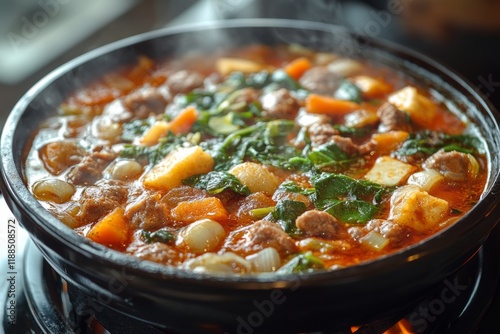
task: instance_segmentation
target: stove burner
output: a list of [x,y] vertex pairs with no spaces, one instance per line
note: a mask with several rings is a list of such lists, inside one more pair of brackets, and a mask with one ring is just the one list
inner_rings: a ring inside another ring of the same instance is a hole
[[[498,328],[500,320],[494,314],[500,307],[500,268],[496,261],[500,251],[500,228],[498,226],[475,256],[470,259],[456,274],[444,280],[422,299],[414,304],[410,310],[405,309],[395,310],[392,315],[361,326],[347,328],[343,331],[325,332],[321,333],[344,334],[359,334],[458,333],[478,333],[491,328],[491,322],[497,322],[493,325]],[[122,334],[133,333],[156,333],[173,334],[181,332],[172,332],[165,328],[158,328],[109,309],[94,310],[96,316],[88,316],[88,297],[76,287],[68,285],[48,264],[34,245],[30,241],[23,253],[23,272],[18,277],[19,292],[16,299],[17,314],[18,318],[16,326],[9,325],[5,313],[0,316],[3,326],[7,333],[11,330],[16,333],[56,333],[103,334],[118,333]],[[225,333],[221,328],[209,328],[206,333]]]

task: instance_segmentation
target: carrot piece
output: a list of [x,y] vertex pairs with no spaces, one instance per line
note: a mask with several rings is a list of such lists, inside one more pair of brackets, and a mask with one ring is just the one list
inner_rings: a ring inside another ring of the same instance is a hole
[[345,115],[356,110],[360,108],[358,104],[354,102],[345,100],[341,100],[326,96],[314,94],[310,94],[306,100],[306,108],[307,112],[335,116],[335,115],[340,116]]
[[284,69],[287,74],[294,79],[297,80],[302,76],[304,72],[308,70],[312,67],[312,63],[311,62],[308,58],[304,57],[300,57],[293,60],[293,61],[286,65]]
[[156,145],[161,137],[163,137],[170,131],[175,134],[183,134],[189,132],[192,126],[197,119],[197,111],[193,106],[189,106],[184,109],[175,117],[169,122],[161,121],[156,121],[146,133],[144,133],[140,140],[143,145],[150,146]]
[[164,121],[156,121],[142,136],[140,139],[140,143],[147,146],[151,146],[156,145],[159,141],[160,138],[165,136],[168,132],[170,128],[170,126],[168,122]]
[[228,219],[228,213],[221,201],[215,197],[204,198],[195,200],[180,202],[171,212],[173,217],[176,219],[187,222],[193,222],[201,219],[208,218],[218,221],[219,220],[224,220]]
[[381,154],[387,154],[391,152],[399,146],[403,142],[408,138],[408,132],[404,131],[391,131],[384,133],[377,133],[372,135],[372,139],[377,143],[377,151]]
[[122,207],[118,207],[110,212],[94,225],[89,231],[86,236],[92,240],[103,245],[115,248],[124,247],[126,244],[129,237],[129,227],[124,216],[124,210]]
[[183,134],[189,132],[189,131],[197,119],[198,114],[194,106],[189,106],[184,109],[176,116],[169,122],[170,131],[175,134]]

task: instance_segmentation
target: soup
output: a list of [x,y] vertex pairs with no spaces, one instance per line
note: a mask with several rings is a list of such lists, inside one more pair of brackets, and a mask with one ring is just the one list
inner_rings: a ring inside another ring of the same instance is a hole
[[452,224],[474,206],[483,192],[487,175],[487,161],[481,139],[467,120],[453,109],[453,105],[415,80],[393,70],[364,60],[348,59],[332,53],[318,52],[295,45],[275,46],[253,45],[210,55],[191,55],[159,62],[142,56],[134,66],[104,74],[101,79],[75,92],[60,105],[58,114],[45,122],[33,139],[26,162],[27,183],[34,196],[58,219],[84,237],[137,258],[197,272],[237,274],[272,272],[283,274],[337,269],[376,259],[422,241]]

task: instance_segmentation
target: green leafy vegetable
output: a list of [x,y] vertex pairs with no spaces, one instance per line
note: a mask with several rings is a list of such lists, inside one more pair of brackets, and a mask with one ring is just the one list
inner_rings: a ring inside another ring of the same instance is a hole
[[361,128],[349,127],[341,124],[337,124],[333,126],[335,129],[339,131],[342,136],[349,136],[362,137],[366,135],[366,134],[370,132],[370,128],[368,127],[359,127]]
[[190,177],[186,179],[182,180],[182,183],[196,188],[206,190],[209,194],[213,195],[218,194],[226,190],[231,190],[237,193],[245,196],[250,194],[250,191],[247,186],[243,185],[235,176],[229,173],[220,171],[212,171],[207,174],[197,175]]
[[152,243],[156,242],[169,243],[175,240],[175,236],[169,231],[165,228],[160,229],[153,232],[142,230],[141,235],[142,239],[147,243]]
[[309,251],[310,252],[303,253],[296,256],[280,268],[277,272],[279,274],[286,274],[301,273],[314,272],[320,270],[325,269],[324,263],[320,259],[313,255],[313,253]]
[[250,213],[253,218],[260,219],[264,218],[266,216],[271,213],[275,210],[275,206],[271,206],[271,207],[258,208],[256,209],[250,210]]
[[190,142],[186,136],[177,136],[170,132],[169,132],[166,137],[161,138],[158,144],[153,146],[141,146],[129,144],[124,146],[123,150],[120,153],[120,157],[139,160],[146,159],[150,164],[155,164],[159,161],[169,153],[184,143]]
[[215,170],[226,170],[235,165],[241,163],[246,160],[256,161],[268,165],[284,168],[290,168],[289,159],[301,154],[298,149],[288,144],[287,139],[289,134],[296,130],[293,121],[285,120],[274,120],[270,122],[260,122],[232,133],[222,140],[209,142],[205,143],[203,148],[210,152],[216,163]]
[[225,96],[225,94],[221,94],[217,92],[208,91],[200,90],[194,90],[184,96],[183,101],[181,101],[181,105],[187,106],[188,105],[194,105],[200,110],[209,110],[214,108]]
[[279,186],[279,188],[283,189],[289,192],[301,194],[308,196],[314,193],[316,189],[312,188],[303,188],[291,181],[286,181]]
[[429,156],[442,149],[445,151],[455,151],[472,154],[482,150],[482,144],[478,138],[470,135],[451,135],[439,132],[425,131],[410,135],[409,137],[396,152],[396,155],[403,156],[415,155],[420,153]]
[[364,223],[370,220],[379,210],[383,195],[391,190],[378,184],[364,180],[357,180],[341,174],[336,174],[322,173],[312,178],[311,181],[315,188],[315,192],[311,197],[318,208],[326,211],[345,223]]
[[365,223],[372,219],[374,215],[378,212],[378,207],[368,202],[360,200],[347,200],[343,201],[332,201],[332,204],[323,210],[345,223],[355,224],[356,223]]
[[346,152],[341,149],[334,143],[330,142],[319,146],[310,153],[309,152],[308,158],[316,168],[320,169],[329,168],[338,168],[342,169],[347,167],[354,162],[358,161],[359,157],[350,157]]
[[136,137],[141,135],[148,129],[149,129],[154,122],[154,119],[150,118],[142,120],[135,120],[131,122],[123,124],[123,132],[121,137],[123,141],[127,141],[129,142],[133,141]]
[[273,220],[279,224],[280,224],[284,231],[289,234],[294,235],[298,233],[298,230],[295,224],[295,219],[307,210],[305,203],[298,201],[286,200],[282,200],[277,203],[275,209],[272,213]]
[[347,100],[352,101],[357,103],[361,103],[362,101],[362,93],[360,89],[354,84],[351,82],[347,80],[343,80],[334,95],[335,98],[343,100]]

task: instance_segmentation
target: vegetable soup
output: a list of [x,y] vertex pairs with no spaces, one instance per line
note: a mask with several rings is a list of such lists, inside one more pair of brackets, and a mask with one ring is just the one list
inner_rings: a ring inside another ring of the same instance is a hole
[[392,69],[363,60],[346,58],[333,53],[317,52],[297,45],[277,46],[252,45],[207,55],[194,55],[163,61],[140,57],[135,65],[105,74],[97,81],[75,92],[60,105],[57,115],[47,120],[34,137],[28,153],[25,171],[29,188],[46,209],[77,233],[98,243],[138,258],[197,272],[235,274],[274,272],[285,274],[337,269],[382,257],[423,240],[452,224],[474,206],[483,192],[488,172],[486,155],[481,139],[465,117],[450,109],[452,105],[417,81]]

